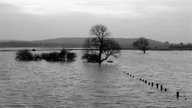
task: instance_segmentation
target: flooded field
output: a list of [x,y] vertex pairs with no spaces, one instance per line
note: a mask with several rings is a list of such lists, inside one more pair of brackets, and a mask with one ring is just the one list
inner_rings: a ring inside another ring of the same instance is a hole
[[[15,51],[5,52],[0,52],[0,108],[147,108],[151,108],[155,107],[158,108],[171,107],[192,108],[192,51],[149,51],[145,54],[139,51],[122,51],[118,59],[114,59],[114,63],[103,63],[100,69],[98,65],[99,64],[87,63],[81,60],[81,51],[75,51],[78,56],[75,62],[69,63],[54,63],[43,61],[37,61],[25,62],[15,61]],[[161,84],[169,90],[166,92],[162,91],[140,81],[136,78],[141,78],[147,80],[147,81]],[[179,91],[181,96],[178,100],[176,96],[176,91]],[[132,78],[125,73],[130,73],[136,77]]]

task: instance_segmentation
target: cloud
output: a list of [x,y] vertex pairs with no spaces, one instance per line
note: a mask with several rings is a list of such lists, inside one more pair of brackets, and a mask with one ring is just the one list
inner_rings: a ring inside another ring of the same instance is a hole
[[0,3],[9,4],[7,5],[12,5],[19,8],[18,13],[25,13],[35,15],[54,15],[52,14],[63,15],[73,13],[82,13],[95,15],[100,16],[105,16],[123,18],[133,18],[146,17],[146,15],[152,15],[153,13],[172,12],[180,10],[181,8],[185,8],[189,7],[188,4],[189,0],[0,0]]
[[183,40],[184,41],[190,41],[191,31],[191,7],[190,0],[0,0],[0,38],[8,38],[12,39],[16,38],[25,39],[38,39],[51,38],[63,36],[87,36],[87,34],[89,27],[95,24],[105,24],[113,32],[113,36],[120,36],[124,37],[131,36],[140,36],[138,35],[151,36],[147,38],[154,38],[160,40],[174,40],[179,42]]
[[8,4],[0,3],[0,12],[1,16],[3,14],[10,14],[17,13],[17,10],[19,10],[19,8],[14,6],[10,4]]

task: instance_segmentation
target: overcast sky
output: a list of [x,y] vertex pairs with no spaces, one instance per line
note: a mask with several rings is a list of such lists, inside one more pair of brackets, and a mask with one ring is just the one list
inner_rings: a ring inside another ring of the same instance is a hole
[[15,39],[20,40],[34,40],[54,38],[63,37],[85,37],[89,36],[89,31],[90,27],[96,24],[101,24],[106,25],[111,32],[113,37],[133,38],[140,37],[144,37],[154,39],[154,40],[174,42],[192,42],[192,4],[191,0],[0,0],[0,40],[10,39],[13,40]]

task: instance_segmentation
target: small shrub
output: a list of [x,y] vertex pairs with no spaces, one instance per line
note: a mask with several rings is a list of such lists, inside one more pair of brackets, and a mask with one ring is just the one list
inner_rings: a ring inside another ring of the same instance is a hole
[[34,54],[33,59],[36,61],[41,60],[41,55],[37,54]]
[[33,55],[29,50],[25,49],[23,50],[21,50],[17,51],[16,56],[16,60],[25,61],[29,61],[33,60]]
[[47,59],[49,54],[47,53],[42,53],[41,55],[41,59],[47,60],[45,59]]
[[76,54],[72,52],[68,52],[70,53],[67,53],[67,61],[70,62],[74,61],[76,57]]
[[32,49],[31,51],[36,51],[36,49]]
[[86,62],[97,63],[98,62],[99,56],[95,54],[89,54],[85,53],[82,57],[82,59],[86,59],[88,61]]
[[44,54],[46,62],[47,61],[52,61],[53,62],[60,61],[60,57],[58,52],[52,52],[48,54]]
[[60,55],[59,53],[61,61],[65,61],[66,59],[66,55],[67,57],[68,51],[66,49],[62,49],[60,52]]

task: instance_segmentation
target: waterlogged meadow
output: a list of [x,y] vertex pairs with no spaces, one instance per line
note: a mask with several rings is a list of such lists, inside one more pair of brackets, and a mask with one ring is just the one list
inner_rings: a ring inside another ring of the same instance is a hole
[[[139,51],[122,51],[118,59],[109,58],[115,62],[111,63],[104,62],[99,69],[98,64],[91,63],[87,63],[81,59],[81,51],[74,51],[77,55],[76,61],[68,63],[38,61],[15,61],[15,51],[5,52],[0,52],[0,108],[68,108],[116,108],[139,107],[137,108],[154,107],[160,108],[169,107],[183,107],[188,108],[192,107],[192,51],[147,51],[145,55]],[[151,82],[162,84],[168,91],[166,92],[162,91],[140,81],[136,78],[141,78]],[[180,91],[180,95],[179,99],[176,98],[176,91]],[[126,73],[134,75],[134,78],[127,75]]]

